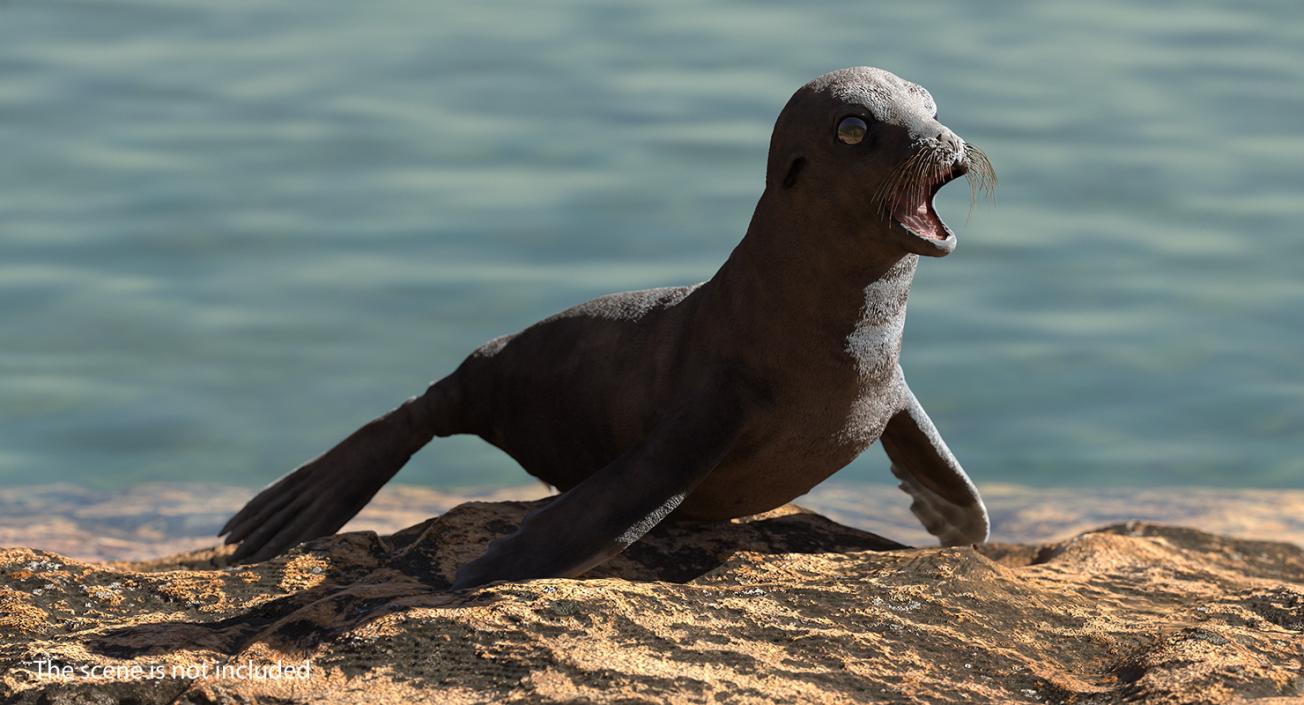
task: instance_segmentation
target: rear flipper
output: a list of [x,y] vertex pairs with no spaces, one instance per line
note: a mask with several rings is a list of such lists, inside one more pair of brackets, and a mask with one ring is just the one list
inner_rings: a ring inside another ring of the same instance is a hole
[[644,441],[528,517],[516,532],[491,544],[484,555],[459,568],[452,590],[466,589],[494,581],[575,576],[623,551],[668,515],[724,458],[741,428],[744,415],[736,385],[712,384],[682,406],[680,411],[661,422]]
[[910,508],[927,530],[947,546],[981,543],[987,540],[989,529],[988,515],[978,492],[945,443],[918,401],[907,387],[907,406],[890,419],[880,440],[892,464],[892,473],[902,481],[900,487],[915,499]]
[[430,386],[424,395],[410,399],[392,411],[366,424],[324,454],[308,462],[265,488],[223,526],[218,535],[226,535],[225,543],[240,543],[230,559],[234,562],[255,562],[269,559],[304,541],[334,533],[358,513],[416,452],[435,436],[452,434],[449,421],[456,415],[456,401],[451,377]]

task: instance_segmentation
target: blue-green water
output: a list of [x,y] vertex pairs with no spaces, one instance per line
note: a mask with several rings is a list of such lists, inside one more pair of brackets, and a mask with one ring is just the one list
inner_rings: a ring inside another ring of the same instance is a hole
[[[258,485],[282,473],[449,370],[479,342],[606,291],[691,282],[709,277],[742,233],[760,189],[771,122],[792,90],[815,74],[846,65],[877,64],[930,88],[948,125],[989,152],[1002,178],[997,205],[968,212],[963,186],[948,188],[939,206],[962,239],[953,257],[924,261],[912,300],[904,367],[956,452],[980,482],[1304,486],[1304,231],[1304,7],[1297,2],[937,2],[812,4],[644,3],[231,2],[6,0],[0,3],[0,484],[64,481],[102,485],[196,478]],[[449,439],[419,454],[401,479],[441,485],[516,483],[524,477],[508,458],[472,439]],[[887,477],[880,452],[872,450],[843,475],[859,480]]]

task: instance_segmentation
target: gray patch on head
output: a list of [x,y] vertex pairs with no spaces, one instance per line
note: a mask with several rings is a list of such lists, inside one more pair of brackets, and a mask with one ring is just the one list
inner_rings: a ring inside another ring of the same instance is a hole
[[828,73],[812,81],[809,85],[813,90],[826,93],[836,100],[866,107],[878,121],[905,127],[913,139],[930,139],[934,136],[923,129],[932,121],[937,109],[936,104],[929,92],[920,85],[907,81],[887,71],[871,67],[853,67]]

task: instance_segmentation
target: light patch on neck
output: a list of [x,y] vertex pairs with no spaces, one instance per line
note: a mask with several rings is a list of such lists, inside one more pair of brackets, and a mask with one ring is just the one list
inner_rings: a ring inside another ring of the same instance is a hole
[[863,377],[878,377],[895,370],[900,352],[905,320],[905,308],[910,282],[909,278],[885,277],[868,285],[865,289],[865,301],[860,318],[846,340],[845,350],[855,363],[859,374]]

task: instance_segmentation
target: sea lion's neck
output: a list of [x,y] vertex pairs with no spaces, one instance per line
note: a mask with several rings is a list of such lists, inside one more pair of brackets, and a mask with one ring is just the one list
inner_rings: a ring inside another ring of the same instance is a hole
[[806,349],[821,341],[850,353],[863,373],[877,373],[884,364],[895,370],[908,294],[919,257],[903,252],[884,253],[863,234],[854,232],[855,224],[827,215],[830,209],[811,204],[807,207],[797,207],[766,190],[757,206],[747,234],[703,291],[712,300],[708,305],[720,313],[712,319],[727,320],[734,329],[766,336],[766,346],[775,346],[786,340]]

